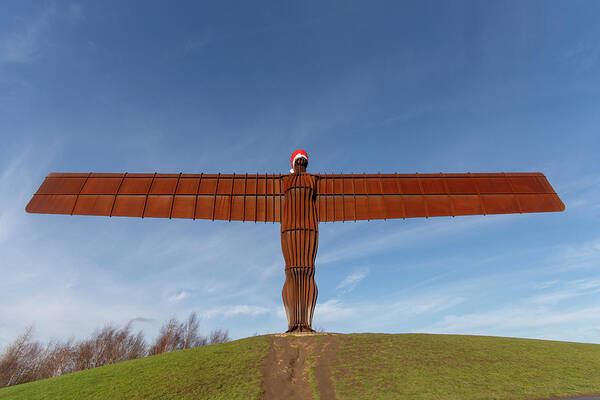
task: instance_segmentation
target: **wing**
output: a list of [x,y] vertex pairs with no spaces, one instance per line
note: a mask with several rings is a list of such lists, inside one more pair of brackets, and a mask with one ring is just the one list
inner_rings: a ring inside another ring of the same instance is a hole
[[272,222],[279,222],[281,218],[282,192],[281,175],[257,174],[156,174],[51,173],[45,179],[27,206],[26,211],[32,213],[64,214],[168,218],[178,218]]
[[467,215],[475,215],[563,211],[566,208],[542,173],[485,173],[469,174],[363,174],[317,175],[317,205],[319,221],[348,221],[378,219]]

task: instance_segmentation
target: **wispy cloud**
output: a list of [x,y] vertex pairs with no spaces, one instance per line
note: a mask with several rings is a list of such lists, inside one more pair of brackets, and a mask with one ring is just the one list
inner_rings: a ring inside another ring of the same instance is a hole
[[459,305],[464,301],[463,297],[449,293],[439,294],[428,292],[424,294],[409,296],[405,298],[386,300],[378,299],[374,301],[352,302],[346,302],[339,299],[331,299],[317,305],[314,319],[317,324],[326,324],[335,322],[342,326],[347,325],[349,321],[361,320],[362,329],[370,329],[370,327],[379,327],[404,321],[427,314],[435,314]]
[[185,291],[181,291],[177,293],[168,297],[168,301],[171,303],[177,303],[183,300],[188,297],[188,293]]
[[575,269],[597,267],[600,262],[600,237],[586,242],[574,244],[569,244],[562,247],[556,256],[556,263],[554,269],[563,271]]
[[200,313],[203,317],[208,318],[208,319],[218,317],[230,317],[242,315],[256,316],[270,312],[268,308],[252,305],[234,305],[232,306],[226,306],[214,308]]
[[534,337],[566,340],[570,338],[595,342],[600,341],[600,335],[583,337],[565,335],[569,330],[581,326],[586,326],[598,320],[600,313],[600,303],[597,298],[600,291],[600,279],[593,278],[589,280],[573,280],[562,283],[554,282],[545,288],[557,288],[550,291],[538,287],[543,293],[510,301],[495,309],[488,309],[483,312],[467,312],[463,314],[454,313],[445,316],[438,322],[422,331],[441,333],[483,334]]
[[577,44],[564,53],[564,58],[566,62],[574,66],[577,72],[586,72],[592,69],[600,60],[600,41],[596,41],[580,40]]
[[592,306],[569,311],[556,310],[541,308],[528,308],[506,307],[493,311],[460,315],[449,315],[443,318],[440,323],[428,330],[432,332],[457,333],[480,333],[506,331],[512,331],[516,334],[528,328],[537,328],[568,323],[577,326],[578,323],[595,322],[600,314],[600,306]]
[[[388,226],[383,226],[375,232],[371,232],[364,236],[353,235],[353,229],[359,229],[358,226],[343,233],[351,237],[347,240],[338,240],[334,246],[328,246],[335,249],[324,251],[318,255],[317,261],[318,265],[324,265],[371,254],[379,253],[392,248],[396,249],[405,246],[410,246],[416,243],[429,241],[433,238],[450,234],[454,235],[465,230],[471,229],[477,226],[483,226],[495,223],[507,223],[506,218],[502,219],[486,216],[477,216],[468,218],[456,219],[443,218],[423,221],[419,224],[399,229],[397,223],[394,227]],[[324,226],[321,230],[337,229],[329,226]]]
[[353,290],[359,282],[366,278],[369,273],[369,268],[365,268],[354,272],[344,278],[336,287],[336,289],[345,292],[349,292]]
[[36,16],[27,20],[23,20],[22,24],[16,29],[0,38],[0,64],[7,63],[30,63],[34,61],[40,52],[45,37],[45,33],[48,28],[51,20],[56,13],[56,6],[51,4]]
[[80,4],[74,3],[66,7],[59,7],[55,3],[51,3],[37,14],[31,17],[18,19],[15,27],[10,31],[0,36],[0,65],[10,63],[29,64],[35,61],[43,51],[48,42],[48,34],[53,22],[60,20],[75,23],[84,19],[83,7]]

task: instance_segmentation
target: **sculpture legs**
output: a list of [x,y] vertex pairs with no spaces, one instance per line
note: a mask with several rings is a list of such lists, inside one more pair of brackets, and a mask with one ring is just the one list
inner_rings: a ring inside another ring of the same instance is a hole
[[313,332],[311,325],[318,292],[314,277],[315,270],[314,267],[288,267],[286,270],[286,279],[283,287],[282,294],[284,305],[288,320],[288,332]]

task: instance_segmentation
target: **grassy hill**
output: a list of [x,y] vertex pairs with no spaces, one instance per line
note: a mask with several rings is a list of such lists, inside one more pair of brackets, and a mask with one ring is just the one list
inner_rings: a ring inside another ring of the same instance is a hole
[[272,335],[255,337],[130,361],[41,381],[0,389],[0,399],[266,399],[394,399],[536,399],[600,393],[600,345],[492,337],[449,335],[407,334],[392,335],[382,334],[315,334],[311,335]]

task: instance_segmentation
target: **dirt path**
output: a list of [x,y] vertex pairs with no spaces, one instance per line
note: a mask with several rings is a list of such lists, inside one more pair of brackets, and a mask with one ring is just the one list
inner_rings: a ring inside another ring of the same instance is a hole
[[329,369],[331,362],[336,356],[338,347],[336,334],[322,333],[274,334],[268,338],[270,345],[270,350],[263,367],[264,383],[263,381],[264,400],[277,400],[282,399],[291,400],[300,399],[298,400],[314,399],[312,386],[310,380],[310,374],[312,370],[317,391],[320,399],[325,400],[336,399]]

